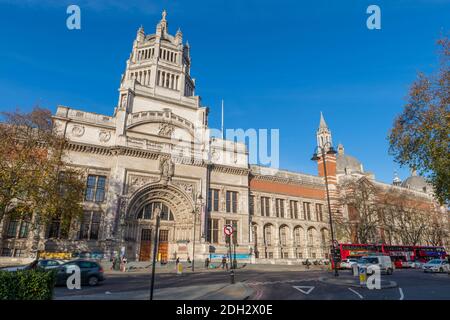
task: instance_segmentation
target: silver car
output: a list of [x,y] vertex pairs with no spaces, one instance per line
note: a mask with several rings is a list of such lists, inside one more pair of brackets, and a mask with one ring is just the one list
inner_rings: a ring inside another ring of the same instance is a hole
[[425,273],[428,272],[440,272],[440,273],[444,272],[448,272],[450,267],[449,268],[449,264],[447,260],[435,259],[433,259],[422,266],[422,268]]

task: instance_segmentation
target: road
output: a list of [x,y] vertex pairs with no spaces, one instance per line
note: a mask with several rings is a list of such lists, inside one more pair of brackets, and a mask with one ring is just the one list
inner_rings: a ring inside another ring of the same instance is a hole
[[[280,271],[272,270],[268,271],[250,270],[241,269],[236,272],[236,281],[240,281],[255,290],[249,300],[403,300],[450,300],[450,276],[446,274],[426,274],[419,270],[397,270],[392,276],[382,275],[383,279],[398,282],[398,287],[389,289],[373,290],[326,283],[319,280],[325,276],[331,276],[327,271]],[[150,283],[150,273],[122,273],[108,274],[106,282],[96,287],[83,287],[81,291],[71,291],[64,287],[58,287],[55,291],[55,297],[60,297],[74,295],[88,295],[123,292],[130,292],[149,289]],[[229,273],[223,271],[213,271],[209,272],[188,273],[178,276],[174,273],[156,274],[155,289],[160,289],[177,287],[198,286],[225,283],[230,281]],[[340,271],[348,275],[350,271]]]

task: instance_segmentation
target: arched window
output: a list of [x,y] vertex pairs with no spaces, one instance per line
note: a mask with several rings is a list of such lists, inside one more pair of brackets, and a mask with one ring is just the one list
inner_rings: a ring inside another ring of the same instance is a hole
[[264,244],[267,246],[271,246],[272,244],[272,226],[270,225],[266,225],[264,228]]
[[321,230],[321,234],[322,246],[325,247],[327,246],[328,242],[328,230],[324,228],[324,229]]
[[138,219],[150,220],[154,218],[153,215],[155,208],[159,207],[161,210],[160,215],[160,219],[163,221],[174,221],[174,217],[172,211],[164,204],[159,202],[156,202],[145,205],[141,211],[139,212]]
[[282,226],[280,229],[280,242],[281,246],[287,246],[287,233],[288,229],[287,226]]
[[314,230],[315,229],[312,228],[308,229],[308,246],[314,246]]
[[301,246],[302,241],[301,238],[301,229],[302,228],[298,227],[294,229],[294,238],[295,246]]

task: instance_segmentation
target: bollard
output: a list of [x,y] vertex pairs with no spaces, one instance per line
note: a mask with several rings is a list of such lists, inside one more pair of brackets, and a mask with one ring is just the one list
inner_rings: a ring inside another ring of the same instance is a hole
[[178,263],[177,270],[177,275],[182,275],[183,269],[183,267],[182,263]]
[[235,284],[234,271],[235,270],[231,270],[230,272],[231,284]]
[[367,277],[367,269],[362,267],[363,268],[359,268],[359,274],[360,286],[364,286],[366,285]]
[[358,277],[359,275],[358,271],[358,267],[357,264],[353,264],[352,267],[352,273],[354,277]]

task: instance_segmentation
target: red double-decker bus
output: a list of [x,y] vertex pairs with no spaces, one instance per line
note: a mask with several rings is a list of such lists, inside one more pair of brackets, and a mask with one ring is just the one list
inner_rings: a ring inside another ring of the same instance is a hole
[[382,246],[380,245],[364,244],[340,244],[339,247],[340,248],[341,260],[350,259],[352,258],[357,259],[362,258],[360,257],[365,256],[373,254],[378,254],[382,253]]
[[358,259],[363,256],[374,255],[385,255],[389,256],[397,268],[411,267],[416,262],[424,263],[433,259],[445,259],[447,255],[445,248],[441,246],[411,246],[397,245],[375,244],[339,244],[339,250],[340,262],[349,259]]

